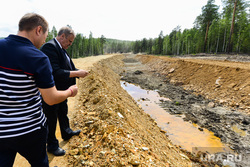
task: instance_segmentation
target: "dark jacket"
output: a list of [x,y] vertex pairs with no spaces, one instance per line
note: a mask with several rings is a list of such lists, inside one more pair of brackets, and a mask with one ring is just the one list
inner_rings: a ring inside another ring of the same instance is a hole
[[64,52],[60,46],[58,44],[54,38],[43,45],[40,49],[43,52],[49,57],[51,65],[53,70],[53,74],[55,82],[56,88],[59,90],[65,90],[69,88],[72,85],[76,84],[76,80],[75,78],[71,78],[69,77],[70,73],[70,71],[77,70],[74,65],[71,59],[70,60],[71,68],[70,66],[68,62],[67,58]]

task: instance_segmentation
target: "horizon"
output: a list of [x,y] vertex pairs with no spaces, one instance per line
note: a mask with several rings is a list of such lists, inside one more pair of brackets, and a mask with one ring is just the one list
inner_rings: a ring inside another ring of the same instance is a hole
[[[207,4],[207,0],[195,0],[189,1],[181,0],[166,2],[163,0],[157,0],[153,2],[149,0],[135,0],[137,1],[129,0],[125,1],[107,0],[108,1],[94,0],[90,1],[84,0],[76,0],[72,1],[72,6],[68,5],[67,6],[63,5],[68,3],[66,0],[57,1],[59,0],[52,1],[46,0],[42,1],[32,0],[25,0],[21,2],[18,0],[10,0],[3,4],[0,14],[7,17],[2,17],[0,25],[0,36],[5,37],[11,34],[17,34],[17,25],[19,20],[25,13],[34,12],[44,16],[49,23],[50,31],[54,25],[57,30],[66,25],[71,25],[76,34],[82,34],[87,37],[92,32],[94,39],[103,36],[106,38],[128,41],[134,41],[144,39],[157,38],[162,30],[163,35],[170,34],[171,31],[178,26],[181,26],[181,30],[192,28],[196,17],[201,14],[202,8]],[[220,0],[216,0],[214,4],[221,6]]]

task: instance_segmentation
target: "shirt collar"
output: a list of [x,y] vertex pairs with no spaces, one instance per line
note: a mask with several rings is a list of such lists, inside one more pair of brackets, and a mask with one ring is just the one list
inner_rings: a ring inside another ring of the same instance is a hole
[[7,38],[8,39],[12,39],[20,41],[23,43],[25,42],[26,44],[30,44],[34,46],[34,44],[27,38],[17,35],[10,34]]
[[57,39],[55,38],[54,38],[56,42],[57,42],[61,49],[63,49],[61,45]]

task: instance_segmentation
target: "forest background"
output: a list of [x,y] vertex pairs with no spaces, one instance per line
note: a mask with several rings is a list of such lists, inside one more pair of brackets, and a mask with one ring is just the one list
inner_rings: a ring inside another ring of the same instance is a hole
[[[82,34],[77,34],[72,46],[69,47],[68,51],[73,58],[85,57],[88,56],[112,53],[126,53],[130,52],[137,53],[141,53],[159,55],[178,55],[204,53],[233,53],[250,54],[250,5],[248,0],[222,0],[223,7],[221,12],[219,14],[219,6],[215,5],[214,0],[208,0],[206,5],[202,7],[202,13],[195,19],[193,28],[189,29],[185,29],[182,31],[180,26],[175,27],[170,34],[163,36],[163,31],[160,32],[159,36],[153,39],[152,38],[148,39],[144,38],[142,40],[132,41],[125,41],[113,39],[106,39],[103,35],[99,38],[94,38],[91,31],[88,37],[87,37]],[[47,41],[57,36],[57,31],[55,27],[53,27],[46,40]]]

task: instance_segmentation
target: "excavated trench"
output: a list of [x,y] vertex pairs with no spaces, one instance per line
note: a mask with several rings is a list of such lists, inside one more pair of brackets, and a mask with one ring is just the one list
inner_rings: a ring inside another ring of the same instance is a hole
[[[82,130],[79,136],[75,136],[65,145],[66,155],[57,159],[53,156],[50,165],[57,166],[80,166],[121,166],[132,167],[137,166],[141,167],[148,166],[195,167],[206,166],[210,167],[226,165],[247,167],[249,165],[250,125],[249,113],[250,107],[250,63],[232,63],[227,60],[220,65],[210,61],[197,62],[193,60],[165,59],[159,57],[127,55],[120,55],[98,56],[74,60],[77,68],[90,70],[90,75],[78,81],[79,92],[74,101],[75,107],[70,111],[72,128]],[[15,164],[21,166],[19,162]]]
[[[124,65],[124,70],[122,74],[121,73],[123,82],[121,82],[122,87],[133,97],[146,113],[148,113],[166,133],[173,143],[190,152],[197,153],[205,152],[209,154],[211,161],[211,154],[219,159],[224,159],[217,164],[219,165],[240,166],[250,166],[250,134],[250,118],[248,114],[241,112],[235,108],[224,106],[212,99],[205,98],[201,95],[195,95],[193,90],[185,90],[182,83],[180,81],[174,84],[170,82],[168,78],[162,73],[156,69],[150,70],[149,65],[140,63],[140,56],[139,58],[134,55],[128,55],[123,59]],[[170,69],[171,73],[176,69]]]
[[[122,72],[124,64],[122,61],[123,55],[117,55],[100,61],[94,64],[90,69],[90,75],[78,81],[79,91],[75,111],[72,119],[72,128],[77,129],[83,129],[79,136],[74,136],[69,142],[69,147],[66,156],[68,160],[68,166],[73,166],[77,167],[84,166],[124,166],[128,167],[139,166],[153,166],[157,167],[161,166],[186,167],[199,167],[203,162],[187,153],[182,149],[172,144],[164,132],[151,117],[142,110],[131,96],[121,87],[119,74]],[[76,59],[76,66],[81,69],[86,62],[81,63],[82,59]]]
[[[150,90],[142,89],[139,85],[135,85],[124,81],[120,83],[124,89],[133,97],[146,113],[150,115],[157,123],[160,128],[164,130],[172,142],[176,145],[180,145],[181,148],[196,153],[199,151],[199,147],[224,147],[225,151],[231,150],[226,145],[222,143],[220,139],[214,135],[211,131],[200,127],[196,124],[188,121],[184,121],[185,115],[181,114],[176,115],[166,112],[167,108],[163,108],[162,104],[167,101],[171,102],[171,99],[160,96],[157,90]],[[191,150],[195,148],[198,150]],[[222,151],[221,149],[216,152]],[[215,150],[210,150],[213,151]],[[215,152],[210,152],[213,153]]]

